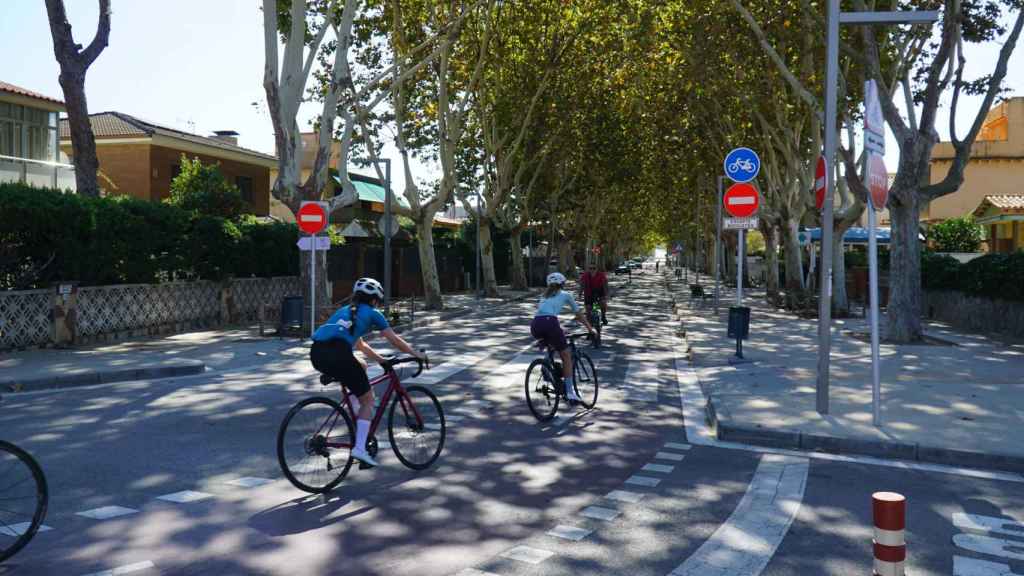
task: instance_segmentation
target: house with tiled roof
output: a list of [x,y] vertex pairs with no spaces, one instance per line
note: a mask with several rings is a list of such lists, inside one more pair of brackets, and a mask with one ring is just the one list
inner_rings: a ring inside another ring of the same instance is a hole
[[[198,158],[205,164],[218,164],[228,181],[238,186],[244,199],[257,215],[268,215],[270,208],[270,173],[278,164],[274,156],[242,147],[237,144],[237,132],[220,130],[209,137],[176,129],[120,112],[101,112],[89,115],[95,137],[99,168],[98,180],[104,194],[123,194],[158,202],[169,196],[171,180],[180,172],[182,154],[190,158]],[[60,149],[68,155],[72,154],[69,127],[65,120],[60,125]]]
[[58,161],[58,117],[66,108],[61,100],[0,80],[0,182],[22,182],[44,187],[75,188],[73,168]]
[[[978,224],[986,227],[990,241],[990,252],[1008,253],[1024,249],[1024,194],[1017,195],[987,195],[973,212],[973,216]],[[1001,231],[1001,227],[1009,230]]]
[[[1002,252],[1021,247],[1022,223],[1013,212],[1016,199],[1024,197],[1024,97],[1015,97],[1002,102],[991,109],[972,148],[969,162],[965,170],[963,183],[957,192],[935,199],[922,208],[921,219],[927,222],[936,222],[973,214],[983,214],[989,250]],[[940,142],[933,149],[931,165],[931,182],[936,183],[944,179],[955,156],[951,142]],[[994,211],[1007,210],[1005,217],[999,217]]]

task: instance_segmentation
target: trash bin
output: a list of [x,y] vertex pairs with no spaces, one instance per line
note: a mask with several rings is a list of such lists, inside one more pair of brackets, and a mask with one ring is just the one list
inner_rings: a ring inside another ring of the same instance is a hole
[[728,337],[740,340],[748,339],[749,334],[750,312],[750,307],[734,307],[729,308],[728,327]]
[[288,296],[283,298],[281,306],[281,310],[279,328],[282,331],[292,329],[301,329],[303,325],[304,299],[302,296]]

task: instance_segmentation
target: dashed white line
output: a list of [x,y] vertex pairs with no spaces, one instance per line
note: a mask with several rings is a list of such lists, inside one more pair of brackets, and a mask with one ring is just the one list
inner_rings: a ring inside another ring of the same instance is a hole
[[676,461],[677,462],[684,460],[685,455],[666,452],[657,452],[654,458],[660,460]]
[[97,520],[105,520],[132,514],[139,512],[134,509],[112,505],[84,511],[76,513],[77,515]]
[[693,447],[691,444],[687,444],[671,442],[669,442],[664,445],[664,447],[669,449],[684,450],[689,450]]
[[261,486],[272,483],[274,481],[270,479],[251,477],[243,477],[226,482],[226,484],[247,488],[252,488]]
[[[11,524],[0,527],[0,535],[14,537],[20,537],[27,531],[31,524],[31,522],[20,522],[22,523]],[[52,527],[41,524],[36,533],[52,530]]]
[[645,464],[641,470],[646,472],[667,473],[671,473],[675,467],[671,465],[655,464]]
[[534,565],[539,564],[555,554],[549,551],[520,545],[504,552],[500,556],[511,559]]
[[611,500],[629,503],[636,503],[641,501],[646,494],[622,490],[614,490],[606,495],[605,498]]
[[618,510],[596,506],[589,506],[581,511],[580,514],[585,517],[605,521],[609,521],[613,520],[621,514]]
[[188,490],[177,492],[156,497],[160,500],[177,503],[188,503],[207,499],[212,497],[212,494]]
[[626,484],[630,484],[647,487],[656,487],[660,483],[660,479],[646,476],[633,475],[625,481]]
[[801,505],[809,467],[809,459],[764,455],[746,492],[732,514],[698,550],[672,572],[672,576],[704,576],[711,574],[757,576],[763,571],[786,534]]
[[579,541],[593,532],[590,530],[571,526],[559,525],[546,533],[549,535],[560,538],[575,541]]
[[133,564],[119,567],[109,570],[89,574],[85,576],[118,576],[155,568],[155,565],[150,561],[143,561]]

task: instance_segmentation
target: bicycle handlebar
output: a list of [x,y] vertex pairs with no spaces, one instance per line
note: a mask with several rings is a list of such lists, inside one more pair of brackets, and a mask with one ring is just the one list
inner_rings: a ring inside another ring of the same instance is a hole
[[410,377],[414,378],[420,375],[425,367],[430,370],[429,357],[426,357],[426,350],[421,350],[425,357],[422,359],[414,356],[398,357],[391,358],[380,364],[385,371],[388,372],[393,370],[395,366],[408,363],[418,363],[417,371]]

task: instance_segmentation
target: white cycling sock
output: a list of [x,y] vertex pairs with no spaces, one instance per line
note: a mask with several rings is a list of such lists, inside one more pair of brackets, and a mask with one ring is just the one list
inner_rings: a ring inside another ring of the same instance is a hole
[[365,452],[368,435],[371,422],[368,420],[358,419],[357,424],[356,445],[355,449],[361,451]]
[[573,377],[569,377],[564,379],[566,392],[568,398],[575,399],[579,398],[574,387]]

